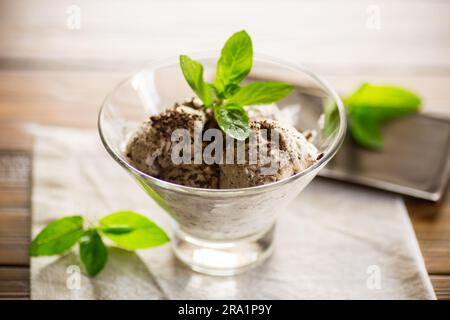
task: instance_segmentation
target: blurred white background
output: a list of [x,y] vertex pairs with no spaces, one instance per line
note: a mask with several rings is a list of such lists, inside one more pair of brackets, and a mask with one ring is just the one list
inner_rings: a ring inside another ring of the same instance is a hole
[[[8,1],[2,0],[0,10],[0,55],[2,59],[18,58],[23,59],[54,59],[68,63],[101,59],[103,64],[121,68],[115,64],[125,61],[139,63],[143,61],[189,51],[219,49],[229,35],[238,30],[245,29],[250,33],[254,41],[255,51],[289,59],[325,70],[350,73],[360,70],[383,73],[401,71],[413,67],[415,72],[425,72],[431,68],[446,72],[450,70],[450,2],[443,0],[422,1],[418,0],[349,1],[315,0],[304,1],[286,0],[269,1],[253,0],[194,0],[190,1],[174,0],[141,0],[135,1],[117,0],[58,0],[20,0]],[[71,5],[80,8],[80,28],[70,30],[67,19],[73,11]]]

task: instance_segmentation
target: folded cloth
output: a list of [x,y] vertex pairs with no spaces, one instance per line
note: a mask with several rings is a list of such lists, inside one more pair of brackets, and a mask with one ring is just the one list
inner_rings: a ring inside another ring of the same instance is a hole
[[[173,257],[169,244],[158,248],[132,252],[110,247],[108,264],[95,278],[85,277],[76,249],[63,256],[31,259],[31,295],[33,299],[436,299],[403,201],[399,196],[316,178],[306,189],[281,215],[277,226],[274,255],[262,265],[241,275],[230,277],[213,277],[190,271]],[[48,222],[66,215],[82,214],[91,223],[112,211],[128,209],[147,215],[168,231],[173,221],[138,186],[136,182],[107,155],[95,131],[36,126],[29,129],[36,135],[33,162],[32,232],[34,237]]]

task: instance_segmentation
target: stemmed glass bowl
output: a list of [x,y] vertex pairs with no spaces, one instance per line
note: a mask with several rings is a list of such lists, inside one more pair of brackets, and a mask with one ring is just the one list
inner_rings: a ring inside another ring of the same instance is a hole
[[[188,266],[196,271],[214,275],[233,275],[249,269],[264,261],[272,251],[277,217],[283,213],[285,207],[300,193],[335,154],[344,139],[346,128],[346,115],[344,107],[337,94],[314,74],[297,65],[262,56],[255,56],[253,67],[248,79],[262,81],[281,81],[294,84],[296,89],[290,96],[278,104],[281,112],[289,112],[289,119],[298,130],[310,130],[316,133],[313,142],[317,148],[323,155],[316,163],[304,171],[280,181],[260,186],[237,189],[206,189],[183,186],[161,180],[138,170],[127,161],[124,151],[131,137],[149,116],[157,114],[170,107],[177,101],[181,101],[194,95],[184,79],[177,58],[169,59],[154,63],[121,82],[106,98],[100,111],[98,125],[101,140],[109,154],[142,186],[143,190],[167,212],[175,219],[172,243],[174,254]],[[219,54],[210,54],[191,55],[203,64],[206,81],[212,82]]]

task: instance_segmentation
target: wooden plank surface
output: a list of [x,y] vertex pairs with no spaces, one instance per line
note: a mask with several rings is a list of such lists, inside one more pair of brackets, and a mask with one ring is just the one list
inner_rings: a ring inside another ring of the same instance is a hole
[[[97,112],[105,95],[121,78],[152,60],[185,52],[219,49],[223,42],[231,32],[244,28],[252,34],[256,51],[305,64],[321,75],[341,93],[348,93],[363,81],[400,84],[418,91],[425,100],[423,112],[450,118],[450,3],[446,1],[391,0],[367,1],[348,0],[337,3],[330,1],[264,1],[256,0],[244,1],[232,0],[224,2],[202,0],[186,1],[140,0],[135,1],[81,0],[43,0],[30,2],[26,0],[6,0],[0,3],[0,298],[29,298],[29,262],[27,248],[29,242],[31,181],[30,177],[32,140],[24,128],[33,123],[73,127],[94,128],[97,120]],[[406,202],[429,274],[439,299],[450,299],[450,190],[440,204],[407,198]],[[67,25],[70,6],[75,4],[81,11],[81,29],[70,30]],[[379,29],[367,28],[368,8],[374,5],[379,7],[381,20]]]
[[430,274],[437,275],[450,275],[450,188],[447,188],[446,193],[441,201],[437,204],[430,202],[410,198],[406,199],[406,204],[423,254],[425,259],[427,269]]
[[[0,124],[5,125],[13,123],[19,124],[30,123],[35,123],[76,127],[86,127],[95,128],[97,121],[98,111],[106,94],[110,92],[119,81],[128,75],[130,71],[80,70],[70,71],[64,70],[4,70],[0,70]],[[353,91],[364,81],[379,83],[392,83],[410,88],[419,92],[424,99],[423,112],[449,118],[450,114],[450,83],[450,76],[434,75],[410,75],[406,76],[392,75],[381,76],[363,73],[359,75],[337,75],[324,73],[320,75],[342,94],[347,94]],[[12,141],[5,136],[0,135],[0,140]],[[21,143],[20,137],[15,143]]]
[[436,294],[438,298],[438,299],[445,300],[450,300],[450,277],[446,276],[435,276],[433,275],[430,277]]
[[[30,137],[17,127],[14,128],[10,125],[0,125],[0,249],[0,299],[7,298],[29,298],[30,286],[29,276],[30,277],[28,249],[30,241],[30,229],[31,213],[30,202],[31,180],[31,142]],[[14,146],[11,141],[18,141]],[[6,139],[6,132],[9,139]]]
[[[30,211],[26,209],[9,209],[11,210],[0,209],[1,222],[0,227],[0,247],[1,245],[0,265],[7,266],[29,266],[28,248],[30,241]],[[24,189],[24,193],[28,191],[28,189]]]
[[5,266],[0,266],[0,299],[8,299],[25,298],[29,298],[30,294],[29,273],[29,268]]

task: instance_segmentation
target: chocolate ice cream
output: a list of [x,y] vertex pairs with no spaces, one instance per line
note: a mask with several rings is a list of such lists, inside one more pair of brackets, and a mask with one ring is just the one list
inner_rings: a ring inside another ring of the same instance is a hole
[[[206,124],[210,117],[205,111],[204,106],[198,98],[188,99],[182,103],[176,103],[174,107],[169,109],[158,115],[151,116],[149,121],[145,122],[132,139],[127,148],[126,155],[132,165],[143,172],[161,179],[170,182],[192,187],[207,188],[218,188],[218,179],[219,173],[217,165],[195,164],[178,164],[174,164],[171,158],[173,143],[171,140],[172,133],[177,129],[185,129],[189,130],[190,136],[194,140],[194,132],[196,125],[198,131],[202,132]],[[192,151],[192,160],[195,155]]]
[[[220,165],[220,188],[222,189],[251,187],[266,184],[284,179],[300,172],[306,169],[317,161],[318,152],[314,145],[307,140],[303,134],[294,129],[283,126],[278,121],[266,119],[253,121],[250,124],[251,131],[258,138],[255,142],[258,147],[258,156],[255,161],[251,161],[250,156],[245,158],[245,163],[241,164],[237,163]],[[250,154],[249,150],[251,141],[245,141],[246,155]],[[275,136],[279,136],[277,141],[271,140]],[[260,134],[264,129],[266,134]]]
[[[132,165],[145,173],[166,181],[192,187],[216,189],[226,189],[252,187],[278,181],[289,177],[306,169],[317,161],[318,152],[315,146],[301,133],[293,128],[283,125],[278,121],[279,111],[276,106],[246,107],[250,117],[251,136],[245,141],[234,141],[233,147],[234,161],[230,163],[225,162],[218,164],[194,163],[194,152],[191,152],[192,163],[174,164],[171,157],[174,143],[171,139],[173,132],[177,129],[188,129],[194,146],[194,132],[201,132],[216,125],[210,111],[206,111],[200,100],[193,98],[180,103],[158,115],[150,117],[149,121],[145,122],[128,144],[126,155]],[[245,150],[245,157],[237,162],[237,152],[239,142]],[[225,160],[227,151],[225,140],[223,146],[223,156]],[[258,155],[254,158],[250,155],[255,149]],[[203,141],[202,150],[207,145]]]

